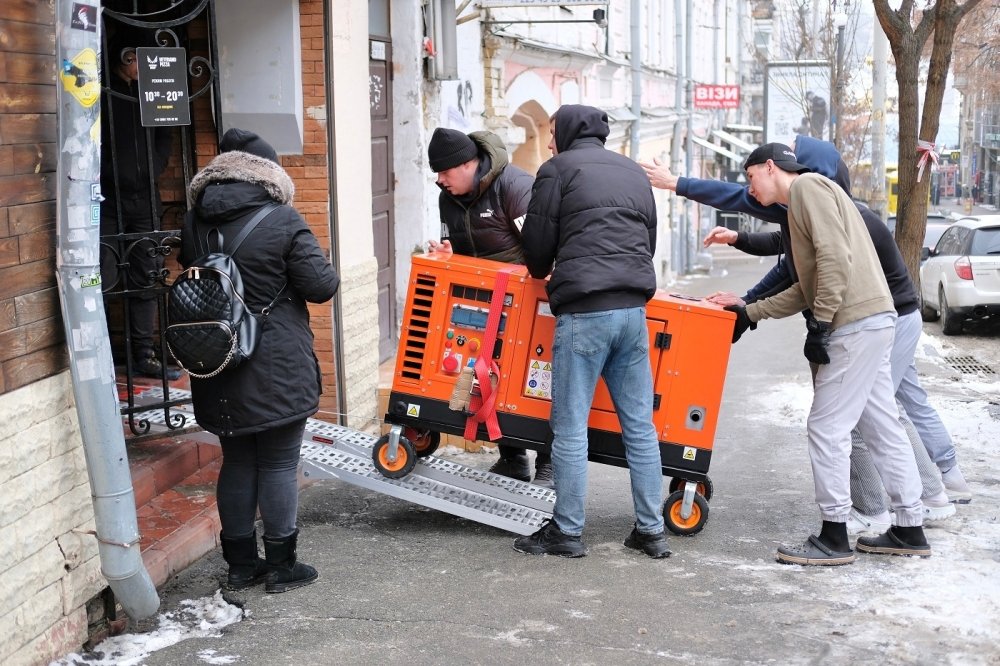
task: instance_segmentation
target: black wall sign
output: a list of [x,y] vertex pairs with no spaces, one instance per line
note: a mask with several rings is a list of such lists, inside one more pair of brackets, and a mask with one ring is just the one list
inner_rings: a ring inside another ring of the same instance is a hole
[[160,47],[155,48],[139,47],[136,52],[138,64],[138,82],[141,124],[145,126],[173,126],[190,124],[190,108],[188,95],[186,54],[185,49]]

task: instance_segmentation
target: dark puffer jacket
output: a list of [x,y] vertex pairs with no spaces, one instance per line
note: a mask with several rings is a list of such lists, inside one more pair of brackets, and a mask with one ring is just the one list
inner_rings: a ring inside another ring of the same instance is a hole
[[245,240],[235,257],[243,280],[245,297],[252,312],[261,312],[287,283],[285,291],[263,323],[257,348],[249,361],[209,379],[191,379],[194,409],[199,425],[220,436],[237,436],[260,432],[305,418],[317,412],[321,385],[320,369],[313,348],[313,339],[306,302],[321,303],[333,298],[340,280],[310,228],[290,204],[294,190],[291,180],[280,166],[264,158],[238,151],[222,153],[193,179],[188,192],[195,205],[184,221],[180,262],[185,267],[198,257],[193,234],[198,233],[204,239],[210,229],[218,229],[230,242],[261,206],[273,202],[284,204],[267,216]]
[[555,115],[555,135],[557,154],[541,166],[537,174],[523,232],[526,265],[533,277],[540,278],[552,273],[547,289],[554,314],[620,309],[644,305],[656,291],[656,276],[652,261],[656,234],[656,208],[650,183],[644,172],[635,162],[604,147],[609,128],[606,114],[592,107],[566,104]]
[[443,189],[439,197],[439,208],[442,225],[447,228],[442,230],[442,238],[449,237],[454,253],[513,263],[522,263],[520,224],[526,212],[533,180],[530,174],[509,163],[506,149],[498,136],[490,132],[482,131],[468,134],[478,148],[479,165],[472,192],[466,196],[455,197]]

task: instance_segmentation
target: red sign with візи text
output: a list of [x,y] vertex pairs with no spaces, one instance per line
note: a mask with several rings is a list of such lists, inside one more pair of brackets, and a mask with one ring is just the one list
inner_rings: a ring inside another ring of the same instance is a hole
[[738,108],[740,99],[740,89],[738,85],[719,85],[697,84],[694,90],[694,109],[733,109]]

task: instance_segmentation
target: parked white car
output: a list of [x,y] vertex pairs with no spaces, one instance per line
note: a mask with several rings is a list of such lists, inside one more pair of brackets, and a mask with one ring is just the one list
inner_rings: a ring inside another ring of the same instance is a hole
[[940,318],[944,335],[960,334],[965,321],[1000,317],[1000,215],[963,217],[947,228],[920,268],[921,311],[924,321],[935,321]]

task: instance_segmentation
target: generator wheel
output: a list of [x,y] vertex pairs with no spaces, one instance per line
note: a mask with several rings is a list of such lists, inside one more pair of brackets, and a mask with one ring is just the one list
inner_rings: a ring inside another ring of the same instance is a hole
[[411,472],[417,462],[417,455],[411,442],[406,437],[400,436],[396,460],[391,462],[388,458],[389,437],[387,433],[378,439],[373,448],[372,455],[374,466],[383,476],[393,479],[402,478]]
[[[714,486],[710,478],[707,475],[704,480],[696,482],[697,486],[696,491],[698,494],[704,497],[706,501],[710,501],[714,493]],[[673,477],[669,485],[669,492],[672,493],[683,489],[686,480],[678,477]]]
[[420,430],[410,427],[405,427],[403,435],[411,442],[418,457],[424,457],[429,456],[435,452],[439,446],[441,439],[441,433],[428,430]]
[[702,495],[695,493],[690,515],[687,519],[681,518],[681,509],[684,495],[683,491],[677,491],[670,494],[663,505],[663,515],[666,527],[675,534],[683,536],[691,536],[701,531],[706,523],[709,512],[709,504]]

